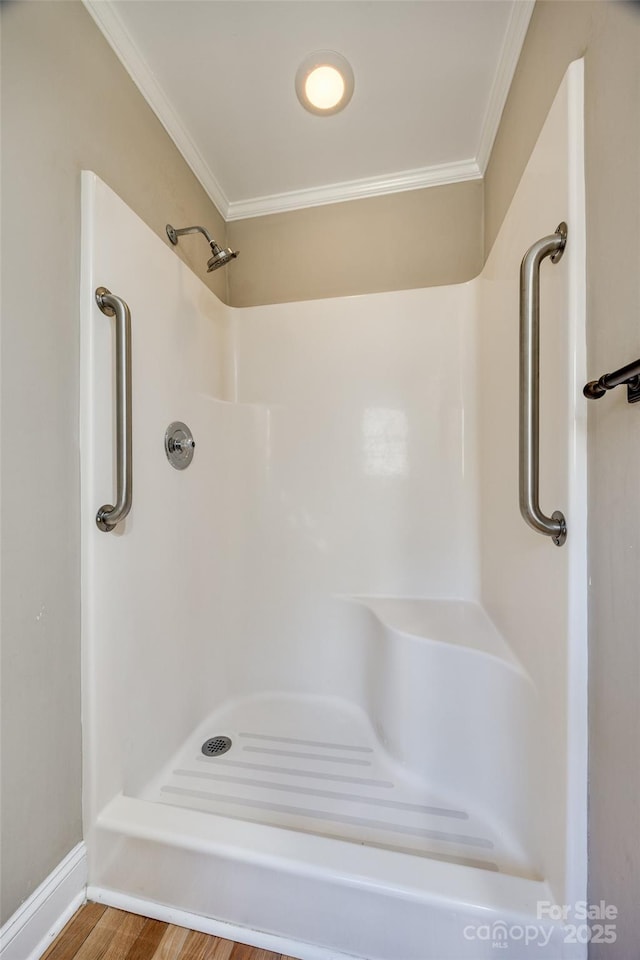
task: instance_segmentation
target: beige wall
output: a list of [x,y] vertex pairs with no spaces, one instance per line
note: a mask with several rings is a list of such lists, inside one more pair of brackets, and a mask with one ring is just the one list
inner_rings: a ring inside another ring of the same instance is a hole
[[[5,920],[81,838],[79,463],[78,452],[80,169],[92,168],[162,236],[166,221],[179,225],[200,222],[222,235],[225,229],[219,215],[79,2],[6,2],[2,4],[2,486],[2,876],[1,921]],[[208,250],[203,239],[192,237],[178,247],[202,276]],[[216,292],[225,297],[225,270],[212,275]]]
[[483,260],[483,184],[478,180],[323,206],[228,223],[228,233],[231,244],[242,252],[229,274],[231,301],[235,307],[441,285],[467,281],[480,272]]
[[602,17],[601,9],[607,4],[599,0],[537,0],[496,138],[485,176],[485,255],[488,256],[542,126],[569,63],[585,54],[593,21]]
[[[485,186],[486,242],[490,248],[568,62],[585,53],[588,363],[590,378],[640,357],[640,6],[635,4],[538,0],[487,173]],[[590,947],[590,958],[625,960],[637,956],[640,937],[640,586],[640,406],[628,406],[622,388],[589,407],[590,729],[590,900],[606,899],[620,908],[615,945]]]

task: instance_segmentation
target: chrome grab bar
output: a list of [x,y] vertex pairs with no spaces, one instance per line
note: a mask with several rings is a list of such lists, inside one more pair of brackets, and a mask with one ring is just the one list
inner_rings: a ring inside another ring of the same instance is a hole
[[99,529],[105,532],[112,531],[118,523],[125,519],[131,509],[132,497],[132,423],[131,328],[131,317],[129,308],[126,302],[103,287],[98,287],[95,293],[95,298],[99,308],[107,316],[116,318],[116,464],[117,492],[115,505],[105,504],[97,511],[96,522]]
[[520,273],[520,404],[519,497],[521,514],[526,523],[538,532],[551,537],[556,546],[561,546],[566,541],[567,531],[565,516],[557,510],[548,518],[539,507],[539,380],[540,368],[539,357],[540,335],[539,309],[540,289],[539,276],[541,262],[549,256],[554,264],[561,259],[566,245],[567,225],[563,221],[554,234],[543,238],[532,245],[523,258]]

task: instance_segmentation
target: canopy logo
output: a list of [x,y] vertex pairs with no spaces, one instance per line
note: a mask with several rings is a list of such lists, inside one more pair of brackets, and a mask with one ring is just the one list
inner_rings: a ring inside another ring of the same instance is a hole
[[466,940],[474,941],[490,942],[494,948],[507,949],[513,943],[524,944],[528,946],[536,944],[542,947],[547,946],[554,931],[553,926],[547,926],[540,924],[508,924],[500,920],[489,924],[467,925],[462,932]]
[[507,950],[512,944],[523,944],[527,947],[547,947],[553,935],[555,943],[587,944],[592,943],[613,944],[616,940],[616,921],[618,917],[617,906],[601,901],[594,905],[582,900],[572,904],[557,904],[550,901],[540,901],[537,905],[536,919],[543,922],[527,924],[509,924],[501,920],[491,923],[469,924],[464,927],[463,935],[466,940],[490,943],[494,948]]

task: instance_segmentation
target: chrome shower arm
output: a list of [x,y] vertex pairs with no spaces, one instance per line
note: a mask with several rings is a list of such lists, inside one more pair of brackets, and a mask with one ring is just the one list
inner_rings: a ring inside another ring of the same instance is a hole
[[167,235],[172,245],[177,245],[179,237],[185,235],[199,233],[203,235],[209,244],[210,248],[212,254],[207,263],[207,272],[211,272],[226,264],[237,257],[239,252],[235,251],[230,248],[223,248],[215,241],[204,227],[197,225],[185,228],[176,229],[171,225],[167,223],[166,228]]
[[207,229],[201,226],[197,225],[186,228],[177,229],[167,223],[166,228],[167,234],[172,244],[176,245],[180,236],[198,233],[201,233],[207,240],[212,247],[216,244],[207,230]]

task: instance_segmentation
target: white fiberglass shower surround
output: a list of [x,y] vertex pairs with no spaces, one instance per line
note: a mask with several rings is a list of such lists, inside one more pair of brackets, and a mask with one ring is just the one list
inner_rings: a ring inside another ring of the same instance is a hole
[[[454,960],[494,956],[497,937],[514,957],[582,957],[586,949],[538,914],[540,902],[571,903],[586,897],[586,555],[584,363],[584,209],[582,159],[582,63],[566,75],[482,276],[464,285],[242,309],[227,308],[94,174],[83,174],[82,409],[85,818],[91,898],[310,959],[353,955],[384,960]],[[541,490],[543,505],[566,513],[569,539],[560,549],[525,526],[518,511],[518,283],[522,253],[565,219],[570,229],[561,263],[542,265]],[[114,494],[114,322],[96,307],[95,290],[102,285],[127,302],[132,313],[133,497],[131,514],[109,534],[97,529],[95,512]],[[174,470],[165,455],[164,432],[173,420],[187,423],[197,443],[189,469]],[[210,757],[201,748],[211,737],[229,737],[231,749]]]

